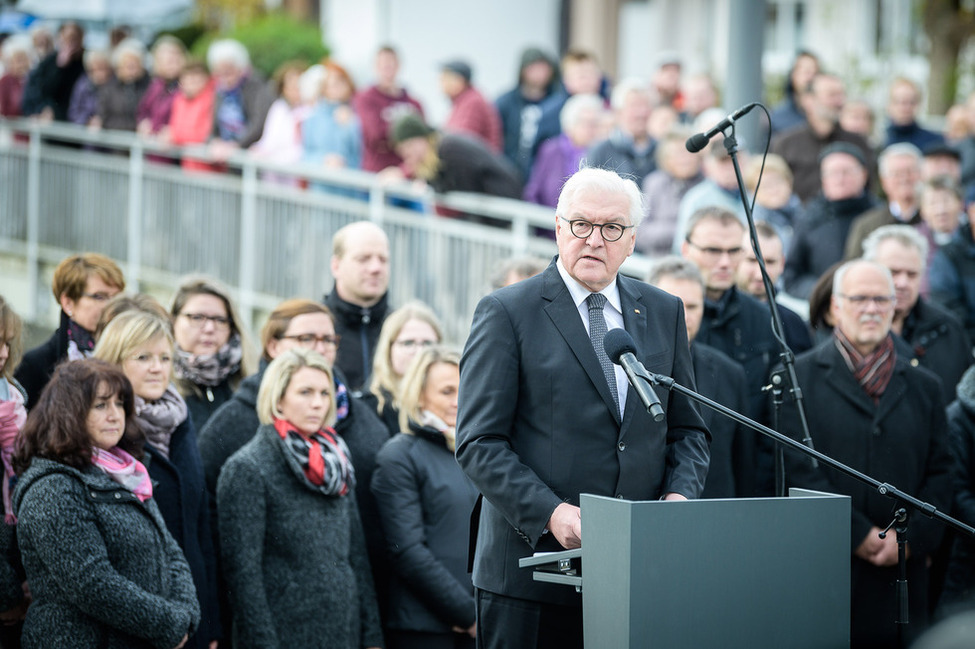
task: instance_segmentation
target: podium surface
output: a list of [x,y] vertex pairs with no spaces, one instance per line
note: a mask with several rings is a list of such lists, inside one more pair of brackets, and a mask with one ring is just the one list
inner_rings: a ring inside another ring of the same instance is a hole
[[850,591],[850,498],[801,490],[791,490],[790,497],[672,502],[635,502],[583,494],[581,501],[584,536],[582,552],[582,584],[585,647],[596,649],[625,648],[674,649],[719,647],[730,648],[848,649],[849,645]]

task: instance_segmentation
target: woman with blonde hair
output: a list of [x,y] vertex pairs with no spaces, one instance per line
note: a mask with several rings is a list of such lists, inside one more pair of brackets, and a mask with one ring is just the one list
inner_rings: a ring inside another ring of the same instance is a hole
[[363,399],[373,405],[387,426],[391,435],[401,430],[396,402],[399,392],[399,385],[412,359],[421,350],[442,342],[442,327],[436,315],[425,303],[413,301],[404,305],[389,315],[384,322],[377,343],[373,361],[373,371],[368,393]]
[[95,346],[94,332],[102,311],[110,299],[125,288],[125,281],[121,270],[110,258],[97,253],[83,253],[65,258],[55,270],[52,285],[52,292],[61,309],[59,327],[47,342],[27,352],[14,375],[27,391],[27,409],[32,409],[56,367],[63,360],[77,360],[90,356]]
[[[337,416],[334,429],[350,448],[357,477],[356,496],[364,529],[377,592],[383,592],[387,572],[384,540],[379,522],[378,509],[368,485],[376,453],[389,436],[388,431],[370,406],[351,396],[344,378],[333,367],[341,337],[335,332],[333,315],[329,308],[318,302],[302,298],[286,300],[277,305],[261,331],[262,355],[259,371],[244,380],[233,396],[209,420],[199,434],[199,447],[212,508],[212,528],[216,531],[216,499],[218,479],[227,460],[253,438],[260,425],[257,409],[258,391],[268,364],[289,349],[301,348],[319,352],[333,368],[333,375]],[[230,631],[229,618],[224,618],[226,634]]]
[[209,521],[209,507],[194,427],[189,418],[186,402],[171,383],[174,354],[174,341],[169,322],[150,312],[131,310],[118,314],[103,330],[95,350],[95,357],[120,367],[131,384],[135,401],[134,418],[145,439],[144,449],[149,459],[147,472],[154,483],[154,496],[167,527],[180,546],[190,567],[202,615],[198,632],[189,638],[187,646],[197,648],[211,647],[221,637],[216,582],[216,561]]
[[458,649],[474,647],[475,617],[473,586],[467,570],[467,549],[469,545],[469,518],[477,497],[477,491],[454,460],[454,432],[457,414],[459,375],[459,354],[439,346],[421,351],[413,360],[402,381],[399,399],[402,432],[391,439],[379,453],[371,487],[377,500],[393,568],[386,621],[388,648]]
[[182,282],[175,296],[170,310],[176,346],[174,361],[175,384],[186,401],[196,430],[200,430],[212,414],[224,403],[229,400],[243,379],[251,373],[249,344],[242,323],[226,288],[213,279],[202,277],[189,277]]
[[383,641],[364,537],[355,498],[350,497],[356,481],[348,447],[332,427],[336,419],[334,380],[329,362],[313,350],[296,348],[283,352],[267,366],[258,395],[257,407],[261,425],[253,439],[226,461],[217,486],[222,568],[228,585],[233,616],[233,644],[237,649],[302,647],[308,649],[356,649],[381,646]]

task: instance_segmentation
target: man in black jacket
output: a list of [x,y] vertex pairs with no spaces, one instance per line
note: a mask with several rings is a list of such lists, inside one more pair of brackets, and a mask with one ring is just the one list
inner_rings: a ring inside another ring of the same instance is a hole
[[[705,285],[699,269],[690,261],[673,255],[659,259],[653,266],[647,279],[648,283],[682,299],[697,389],[701,394],[738,412],[745,412],[747,408],[746,379],[743,367],[718,350],[695,340],[704,315]],[[710,408],[700,407],[701,415],[712,436],[710,465],[701,498],[719,498],[750,497],[754,492],[755,433]]]
[[896,305],[891,330],[903,339],[911,350],[911,363],[927,368],[941,378],[945,404],[953,400],[956,387],[965,371],[972,363],[972,345],[962,323],[951,313],[941,306],[922,297],[920,291],[927,255],[927,240],[909,225],[889,225],[876,230],[864,241],[864,258],[878,263],[888,268],[892,274],[896,293]]
[[374,352],[382,325],[389,311],[387,296],[389,277],[389,243],[387,234],[378,226],[366,220],[349,224],[338,230],[333,237],[333,254],[330,267],[335,283],[333,291],[325,296],[323,302],[335,314],[335,328],[341,339],[335,364],[341,369],[348,381],[348,386],[355,397],[368,387]]

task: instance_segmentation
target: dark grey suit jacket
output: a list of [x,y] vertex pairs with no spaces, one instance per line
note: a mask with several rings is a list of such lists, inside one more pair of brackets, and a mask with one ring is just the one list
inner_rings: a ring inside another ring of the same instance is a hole
[[[572,589],[532,581],[530,571],[518,569],[518,559],[539,551],[562,550],[552,535],[544,532],[551,514],[562,501],[578,505],[581,492],[636,500],[655,499],[672,490],[693,499],[700,494],[707,473],[709,436],[697,409],[684,397],[657,389],[667,416],[664,422],[654,423],[631,388],[621,420],[578,310],[553,261],[544,273],[488,295],[479,302],[461,363],[457,459],[484,497],[477,534],[473,576],[475,587],[503,595],[553,603],[577,604],[580,598]],[[625,329],[633,336],[640,359],[650,371],[674,377],[681,385],[695,386],[680,300],[644,283],[621,276],[618,280]]]

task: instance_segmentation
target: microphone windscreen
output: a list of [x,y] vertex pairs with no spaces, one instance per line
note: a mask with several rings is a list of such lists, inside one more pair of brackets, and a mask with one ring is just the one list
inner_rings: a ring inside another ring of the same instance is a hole
[[626,352],[636,354],[636,350],[634,341],[632,337],[625,329],[619,328],[609,329],[603,340],[605,352],[612,362],[616,364],[620,364],[620,357]]
[[687,140],[685,145],[687,150],[691,153],[696,153],[704,149],[708,145],[709,139],[702,132],[694,135]]

